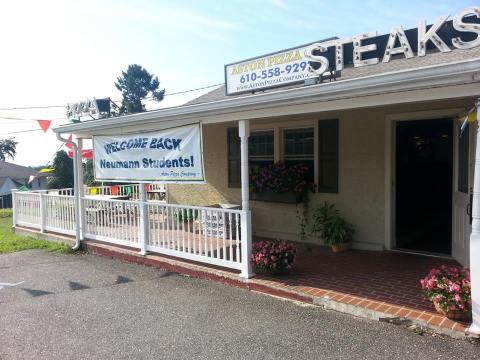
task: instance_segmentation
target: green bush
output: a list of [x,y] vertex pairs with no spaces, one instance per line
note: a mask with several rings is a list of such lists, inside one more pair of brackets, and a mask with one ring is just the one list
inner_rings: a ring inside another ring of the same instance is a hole
[[11,209],[0,209],[0,218],[5,218],[12,217],[13,215],[13,210]]

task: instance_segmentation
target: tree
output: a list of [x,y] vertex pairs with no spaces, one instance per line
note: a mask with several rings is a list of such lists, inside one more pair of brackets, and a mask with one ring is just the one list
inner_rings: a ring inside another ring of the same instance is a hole
[[97,184],[95,181],[94,174],[94,169],[93,160],[89,159],[87,161],[82,164],[84,173],[84,184],[88,186],[93,186]]
[[9,157],[13,160],[16,154],[16,146],[19,142],[16,142],[14,138],[7,138],[9,139],[4,139],[0,140],[0,161],[5,161],[7,157]]
[[48,188],[53,189],[72,188],[74,183],[74,172],[73,159],[69,158],[66,152],[61,150],[56,153],[52,166],[55,170],[53,176],[49,177]]
[[122,71],[122,76],[118,77],[115,83],[116,88],[121,92],[123,97],[121,106],[119,109],[119,115],[136,113],[146,111],[145,107],[142,103],[142,100],[146,98],[148,94],[151,94],[152,98],[157,101],[162,101],[166,90],[158,90],[160,84],[158,78],[154,76],[141,66],[136,64],[129,65],[127,71]]

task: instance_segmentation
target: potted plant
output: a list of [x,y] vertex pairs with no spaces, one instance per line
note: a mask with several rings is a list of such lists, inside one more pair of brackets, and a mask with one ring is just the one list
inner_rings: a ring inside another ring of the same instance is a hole
[[469,269],[456,267],[447,267],[443,265],[439,269],[433,268],[426,277],[420,280],[421,285],[425,298],[433,302],[436,310],[441,314],[452,319],[467,319],[471,317],[472,305],[470,275]]
[[264,273],[279,274],[283,273],[292,267],[295,258],[296,248],[294,245],[283,240],[279,241],[280,240],[266,240],[253,243],[252,250],[251,260],[257,272]]
[[350,249],[354,231],[353,225],[346,221],[340,214],[333,204],[326,203],[325,201],[323,205],[313,210],[312,216],[312,220],[310,228],[311,233],[320,237],[326,245],[330,245],[333,252],[342,252]]

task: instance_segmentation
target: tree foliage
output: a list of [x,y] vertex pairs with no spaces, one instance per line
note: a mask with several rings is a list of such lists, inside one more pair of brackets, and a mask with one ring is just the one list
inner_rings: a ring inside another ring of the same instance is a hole
[[72,188],[74,183],[74,172],[73,159],[69,158],[66,152],[61,150],[56,153],[52,166],[55,170],[53,176],[49,177],[48,186],[51,189]]
[[83,163],[84,180],[84,184],[88,186],[92,186],[97,185],[96,180],[95,182],[94,171],[93,160],[89,159],[87,161]]
[[159,101],[163,100],[165,92],[165,90],[158,90],[160,84],[158,77],[154,76],[141,66],[136,64],[128,65],[127,71],[122,71],[122,76],[118,77],[115,83],[116,88],[121,92],[123,97],[121,106],[119,110],[119,115],[136,113],[146,111],[145,107],[142,102],[150,93],[154,100]]
[[7,139],[1,139],[0,142],[0,161],[4,161],[9,157],[13,160],[16,154],[16,147],[18,143],[19,142],[16,142],[14,138],[9,138]]

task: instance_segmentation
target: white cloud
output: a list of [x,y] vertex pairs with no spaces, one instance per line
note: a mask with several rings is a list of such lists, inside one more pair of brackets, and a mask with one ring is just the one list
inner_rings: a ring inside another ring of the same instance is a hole
[[286,5],[284,1],[285,0],[271,0],[271,2],[274,6],[282,9],[286,9]]

